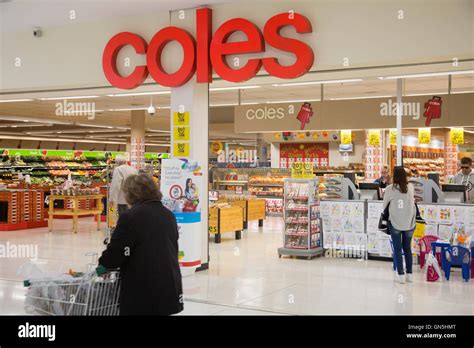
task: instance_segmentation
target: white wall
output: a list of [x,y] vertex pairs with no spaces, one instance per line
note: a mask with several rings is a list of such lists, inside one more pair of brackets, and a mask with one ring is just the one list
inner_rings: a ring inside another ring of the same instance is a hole
[[[267,19],[276,14],[292,10],[303,14],[309,18],[313,27],[313,34],[297,35],[302,40],[310,44],[315,52],[316,59],[312,70],[343,68],[343,59],[348,58],[350,67],[378,66],[390,64],[431,62],[456,58],[472,58],[472,16],[474,3],[469,0],[410,0],[384,1],[362,0],[358,1],[342,0],[337,1],[315,0],[276,1],[272,0],[245,0],[213,6],[213,31],[224,21],[239,16],[253,21],[262,29]],[[169,25],[169,12],[162,12],[132,17],[120,17],[94,22],[73,24],[57,27],[44,27],[44,37],[34,39],[31,29],[19,32],[1,32],[0,75],[0,91],[103,86],[109,86],[102,72],[101,61],[103,49],[110,38],[121,31],[129,31],[139,34],[149,41],[158,30]],[[175,69],[181,64],[180,47],[172,43],[164,50],[164,68]],[[130,72],[136,64],[143,64],[144,57],[137,57],[129,46],[119,54],[119,61],[129,55],[132,67],[124,69],[124,73]],[[283,64],[290,64],[294,58],[291,54],[284,54],[267,47],[267,55],[277,56]],[[40,1],[31,3],[31,11],[51,11],[53,7]],[[283,35],[296,36],[292,27],[283,30]],[[14,63],[16,57],[21,58],[21,67],[16,67]],[[398,10],[404,10],[404,19],[398,20]],[[187,11],[187,17],[183,21],[184,27],[193,11]],[[241,58],[242,65],[252,55],[247,55]],[[242,37],[237,34],[232,36],[233,41]],[[441,68],[433,66],[433,72]]]
[[351,163],[363,163],[363,156],[365,149],[364,143],[354,143],[353,152],[349,153],[348,152],[347,161],[344,161],[344,157],[343,157],[341,152],[339,152],[339,142],[329,142],[329,166],[347,166]]

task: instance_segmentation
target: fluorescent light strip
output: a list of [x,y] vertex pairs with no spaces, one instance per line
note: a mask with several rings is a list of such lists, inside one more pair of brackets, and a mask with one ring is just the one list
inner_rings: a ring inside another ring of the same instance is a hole
[[[89,124],[77,123],[74,125],[86,127],[101,128],[105,128],[112,129],[115,127],[111,126],[97,125]],[[117,127],[115,128],[119,129],[121,128]]]
[[162,130],[152,129],[148,128],[147,131],[151,132],[164,133],[170,133],[170,131]]
[[[64,114],[71,115],[82,114],[86,115],[90,115],[91,112],[86,110],[74,110],[72,111],[64,111]],[[104,110],[94,110],[95,113],[102,112],[106,111]]]
[[111,109],[106,110],[108,111],[115,112],[128,111],[145,110],[147,110],[147,107],[142,107],[138,108],[127,108]]
[[171,107],[169,106],[165,106],[161,107],[156,107],[156,108],[161,110],[162,109],[171,109]]
[[51,97],[43,98],[39,98],[37,99],[43,101],[54,100],[61,100],[80,99],[86,99],[99,98],[99,96],[66,96],[62,97]]
[[321,101],[318,99],[314,99],[310,100],[306,99],[301,99],[299,100],[290,100],[272,101],[268,101],[264,103],[266,104],[270,104],[287,103],[291,103],[310,102]]
[[145,92],[127,93],[113,94],[109,94],[106,96],[111,97],[120,97],[137,96],[156,95],[160,95],[171,94],[171,91],[156,91],[154,92]]
[[33,99],[13,99],[11,100],[0,100],[0,103],[17,102],[20,102],[33,101]]
[[345,100],[349,100],[366,99],[384,98],[391,98],[396,96],[388,95],[382,95],[380,96],[369,96],[353,97],[349,97],[333,98],[329,98],[330,101]]
[[253,85],[251,86],[241,86],[223,87],[209,88],[209,91],[219,91],[236,90],[253,89],[257,88],[261,88],[261,86]]
[[451,91],[451,94],[459,94],[470,93],[474,93],[474,90],[469,90],[467,91]]
[[455,71],[447,72],[429,73],[413,74],[407,75],[389,76],[383,77],[379,77],[377,78],[381,80],[388,79],[411,78],[424,77],[430,77],[443,76],[454,75],[469,74],[473,74],[474,70],[466,70],[462,71]]
[[293,83],[273,84],[271,85],[274,87],[284,87],[299,86],[312,85],[329,84],[340,83],[344,83],[359,82],[364,80],[362,79],[345,79],[343,80],[335,80],[317,81],[299,82]]
[[230,106],[236,106],[239,104],[235,103],[226,103],[222,104],[209,104],[210,107],[215,107]]

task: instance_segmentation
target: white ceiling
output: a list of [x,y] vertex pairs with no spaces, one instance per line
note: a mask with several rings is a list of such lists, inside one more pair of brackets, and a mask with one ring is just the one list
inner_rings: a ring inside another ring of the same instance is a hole
[[106,18],[137,15],[199,7],[205,5],[209,5],[221,3],[231,2],[231,0],[9,0],[11,1],[0,0],[0,15],[2,18],[0,31],[7,32],[30,29],[34,27],[46,27],[67,25],[72,23],[69,17],[71,9],[75,11],[75,22],[91,22],[100,20]]

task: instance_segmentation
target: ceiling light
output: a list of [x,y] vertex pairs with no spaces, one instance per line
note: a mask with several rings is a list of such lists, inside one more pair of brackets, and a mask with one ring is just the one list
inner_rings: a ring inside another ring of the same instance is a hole
[[161,107],[157,107],[157,109],[169,109],[172,107],[168,106],[165,106]]
[[319,101],[319,99],[315,99],[311,100],[307,99],[302,99],[298,100],[290,100],[272,101],[268,101],[264,103],[269,104],[287,103],[299,103]]
[[84,99],[99,98],[99,96],[65,96],[63,97],[54,97],[38,98],[38,100],[46,101],[49,100],[60,100],[77,99]]
[[272,84],[273,87],[284,87],[299,86],[312,85],[329,84],[340,83],[344,83],[359,82],[364,80],[362,79],[345,79],[343,80],[334,80],[314,81],[302,82],[290,83],[276,84]]
[[162,130],[152,129],[148,128],[147,131],[153,132],[166,133],[170,133],[170,131]]
[[388,79],[411,78],[426,77],[446,76],[451,75],[470,74],[474,73],[474,70],[466,70],[462,71],[450,71],[446,72],[428,73],[415,74],[403,75],[393,76],[379,77],[377,78],[381,80]]
[[230,106],[236,106],[239,104],[235,103],[225,103],[221,104],[209,104],[210,107],[215,107]]
[[237,90],[250,89],[261,88],[261,86],[258,86],[255,85],[251,86],[241,86],[223,87],[209,88],[209,91],[220,91],[233,90]]
[[334,98],[330,98],[328,99],[332,101],[341,100],[348,100],[365,99],[382,98],[389,98],[394,97],[396,96],[388,95],[383,95],[379,96],[369,96],[351,97],[346,97]]
[[145,92],[127,93],[113,94],[109,94],[106,96],[113,97],[121,97],[134,96],[153,95],[162,95],[169,94],[172,92],[170,91],[157,91],[153,92]]
[[11,125],[12,128],[17,128],[19,126],[15,125]]
[[126,108],[112,109],[108,109],[108,111],[116,112],[125,111],[130,111],[141,110],[145,110],[148,108],[146,107],[142,107],[138,108]]
[[20,102],[33,101],[33,99],[13,99],[11,100],[0,100],[0,103],[17,102]]

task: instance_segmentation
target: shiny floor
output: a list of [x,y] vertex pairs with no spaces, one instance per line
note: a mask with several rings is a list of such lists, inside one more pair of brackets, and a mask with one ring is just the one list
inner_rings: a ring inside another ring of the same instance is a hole
[[[390,262],[329,258],[302,259],[278,258],[277,249],[282,244],[281,218],[267,218],[263,228],[251,222],[248,231],[244,232],[242,240],[235,240],[232,233],[223,235],[221,244],[210,243],[210,269],[184,279],[185,299],[184,315],[340,315],[348,314],[367,315],[375,314],[386,315],[408,314],[427,315],[474,314],[474,282],[463,282],[459,271],[455,270],[451,280],[434,283],[425,282],[422,271],[416,265],[413,284],[394,284]],[[53,233],[48,233],[46,228],[7,232],[0,232],[0,245],[32,244],[38,246],[38,267],[45,271],[66,272],[70,269],[83,270],[86,264],[93,260],[85,254],[92,252],[100,252],[103,248],[104,233],[95,231],[92,219],[84,218],[79,221],[79,234],[71,234],[71,220],[61,220],[57,222]],[[0,315],[24,315],[25,289],[22,282],[25,277],[27,259],[14,257],[0,257]]]

